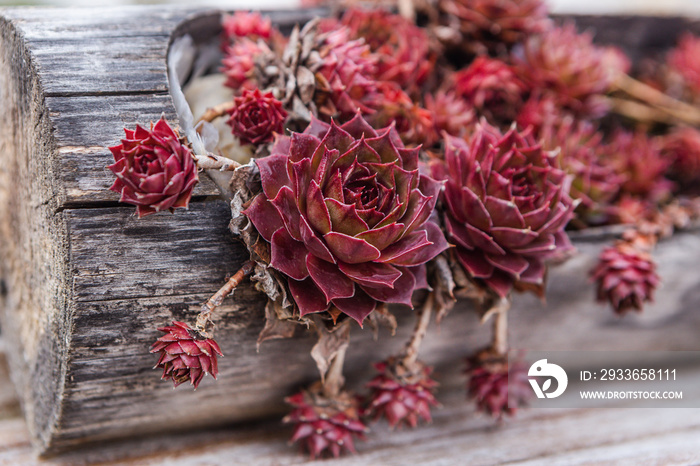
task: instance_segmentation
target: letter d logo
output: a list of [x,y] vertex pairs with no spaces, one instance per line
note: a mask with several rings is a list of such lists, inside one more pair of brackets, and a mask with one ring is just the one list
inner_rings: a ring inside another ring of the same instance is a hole
[[538,398],[555,398],[563,394],[568,384],[568,377],[564,369],[557,365],[547,362],[547,359],[541,359],[532,364],[528,372],[528,377],[551,377],[557,380],[557,387],[555,391],[551,392],[547,392],[551,386],[551,378],[548,378],[540,388],[537,379],[529,378],[529,381],[535,393]]

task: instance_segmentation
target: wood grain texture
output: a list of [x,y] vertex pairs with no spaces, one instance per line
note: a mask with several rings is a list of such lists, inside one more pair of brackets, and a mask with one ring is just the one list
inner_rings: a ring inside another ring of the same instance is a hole
[[[202,303],[238,268],[246,255],[228,234],[229,207],[209,197],[218,192],[209,180],[200,184],[190,211],[156,215],[137,221],[131,207],[116,206],[116,194],[106,191],[112,180],[105,167],[112,157],[104,147],[118,143],[123,127],[155,120],[163,111],[170,119],[176,116],[163,84],[169,31],[193,33],[196,40],[207,41],[215,37],[217,17],[207,13],[177,27],[180,20],[195,14],[191,9],[166,14],[154,8],[126,9],[111,14],[68,11],[58,13],[24,9],[4,11],[0,24],[0,98],[7,111],[0,113],[0,265],[8,290],[1,324],[11,350],[9,359],[36,450],[54,452],[88,442],[149,433],[225,424],[280,415],[282,397],[315,377],[316,370],[308,353],[314,339],[304,337],[303,328],[295,340],[267,342],[255,353],[255,340],[262,326],[263,297],[246,284],[219,310],[217,336],[225,353],[218,384],[208,377],[194,394],[184,387],[174,391],[151,370],[156,358],[146,350],[159,334],[154,328],[173,319],[191,320]],[[697,349],[697,332],[700,316],[693,308],[700,300],[700,274],[686,273],[700,258],[700,237],[689,231],[660,246],[657,254],[667,286],[659,293],[659,305],[638,316],[616,319],[610,312],[592,304],[593,289],[585,274],[603,244],[600,239],[577,241],[581,254],[552,273],[548,307],[529,297],[517,297],[513,315],[512,336],[515,347],[538,349]],[[461,371],[462,357],[488,340],[488,330],[479,327],[474,314],[463,304],[426,340],[422,358],[452,371]],[[396,338],[383,334],[375,345],[370,331],[355,329],[347,366],[348,378],[359,383],[370,376],[369,362],[381,360],[399,349],[411,329],[412,311],[396,309],[401,325]],[[277,19],[287,27],[300,19],[300,13],[277,13]]]
[[[642,409],[638,408],[521,410],[516,417],[500,425],[474,412],[471,404],[464,402],[463,379],[452,371],[443,370],[437,374],[441,383],[440,396],[443,407],[435,411],[433,423],[413,430],[390,431],[385,423],[374,424],[368,442],[357,443],[359,454],[322,463],[334,466],[348,466],[372,464],[400,465],[411,464],[431,465],[462,464],[485,466],[500,464],[533,465],[599,465],[608,466],[638,464],[653,465],[688,465],[700,462],[697,441],[700,436],[700,409]],[[99,444],[39,461],[34,454],[25,424],[16,411],[4,409],[0,404],[0,465],[52,466],[92,464],[135,465],[174,465],[179,466],[239,464],[273,465],[285,464],[310,465],[319,462],[310,462],[287,444],[290,429],[273,420],[247,425],[244,429],[235,425],[214,429],[197,429],[178,434],[142,436],[123,441]],[[8,387],[7,375],[0,370],[0,394]],[[695,371],[691,383],[700,384],[700,371]]]

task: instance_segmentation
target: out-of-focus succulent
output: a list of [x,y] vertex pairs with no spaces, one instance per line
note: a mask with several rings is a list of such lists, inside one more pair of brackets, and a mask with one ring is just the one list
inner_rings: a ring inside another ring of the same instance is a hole
[[642,131],[631,132],[619,130],[613,134],[610,142],[602,149],[603,155],[620,175],[626,178],[621,187],[622,193],[646,199],[652,202],[659,202],[665,200],[670,194],[674,184],[664,176],[667,171],[671,162],[669,159],[662,157],[659,139],[652,138]]
[[426,81],[433,70],[435,59],[430,50],[428,36],[424,29],[417,26],[410,21],[399,15],[393,14],[385,10],[374,10],[350,9],[342,16],[341,23],[349,28],[352,38],[363,38],[377,58],[376,79],[382,81],[390,81],[396,83],[410,94],[417,92]]
[[551,23],[547,16],[548,12],[545,2],[541,0],[437,0],[437,6],[442,16],[440,20],[443,25],[452,29],[459,34],[455,37],[451,35],[439,35],[451,45],[456,45],[476,54],[505,54],[513,45],[521,42],[531,35],[539,34],[550,28]]
[[165,333],[151,347],[150,353],[161,353],[156,366],[163,368],[162,379],[171,379],[175,387],[189,380],[196,390],[205,374],[209,373],[216,379],[218,372],[217,356],[223,356],[221,350],[216,342],[183,322],[173,321],[173,325],[157,329]]
[[700,38],[697,37],[690,33],[684,33],[681,37],[677,46],[668,53],[667,63],[671,71],[678,74],[682,79],[686,86],[695,94],[700,94],[700,63],[697,58],[700,54]]
[[594,45],[590,33],[578,33],[574,25],[570,23],[562,27],[555,28],[541,35],[531,36],[515,54],[517,75],[526,82],[529,88],[537,92],[551,95],[559,107],[571,111],[580,116],[597,117],[604,115],[608,109],[603,96],[610,88],[618,73],[624,72],[623,63],[615,59],[607,49]]
[[653,294],[658,285],[660,280],[656,272],[656,265],[649,253],[627,242],[621,241],[603,250],[599,257],[598,264],[591,272],[591,276],[597,285],[597,301],[610,303],[616,313],[623,314],[631,310],[641,311],[644,303],[653,301]]
[[237,40],[233,45],[225,47],[225,55],[222,61],[221,71],[225,74],[227,79],[225,85],[236,92],[240,92],[244,89],[252,89],[256,87],[255,82],[254,71],[256,59],[262,52],[261,48],[258,44],[247,38]]
[[431,112],[434,126],[434,131],[436,135],[441,135],[443,131],[450,135],[458,137],[463,137],[467,135],[476,123],[477,119],[473,108],[461,97],[450,91],[439,90],[434,94],[427,94],[425,97],[425,105],[427,110]]
[[603,134],[598,131],[592,124],[584,121],[576,120],[570,116],[566,116],[562,120],[548,124],[541,129],[540,136],[545,149],[552,150],[559,150],[560,165],[565,171],[573,176],[570,195],[573,199],[581,201],[576,210],[577,216],[587,224],[599,224],[609,221],[609,205],[617,195],[626,179],[625,175],[619,172],[605,158],[601,150]]
[[511,66],[501,60],[481,56],[476,58],[467,68],[455,73],[453,77],[456,93],[462,97],[483,115],[487,116],[491,121],[509,123],[514,120],[521,105],[524,93],[526,89],[525,85],[516,75]]
[[342,126],[326,124],[314,119],[304,132],[279,139],[271,151],[272,155],[256,160],[264,189],[244,212],[271,248],[271,267],[288,277],[288,286],[301,315],[336,309],[361,323],[380,303],[399,303],[410,305],[413,292],[423,282],[415,277],[424,275],[425,263],[447,248],[447,244],[438,226],[429,219],[437,200],[440,183],[418,172],[418,149],[405,149],[393,127],[376,131],[359,115]]
[[514,286],[543,293],[547,259],[562,257],[572,248],[564,228],[573,215],[575,204],[569,196],[570,178],[557,166],[556,153],[546,151],[536,144],[528,131],[521,133],[512,127],[505,135],[481,121],[469,143],[453,137],[446,138],[445,159],[431,161],[433,177],[446,181],[443,200],[443,220],[448,240],[455,245],[456,258],[469,275],[487,285],[500,296],[506,296]]
[[518,408],[527,404],[532,397],[532,391],[528,379],[527,368],[519,360],[510,366],[506,357],[498,354],[490,349],[485,349],[478,352],[474,356],[467,359],[466,373],[468,377],[467,389],[469,397],[475,401],[478,410],[486,413],[496,418],[501,418],[505,415],[514,415]]
[[683,184],[689,186],[700,180],[700,131],[691,127],[678,127],[673,130],[667,135],[661,137],[661,149],[662,159],[671,160],[671,165],[670,169],[672,176]]
[[431,368],[419,363],[413,370],[409,370],[399,363],[395,358],[374,365],[379,374],[366,385],[372,392],[369,398],[368,414],[376,419],[385,416],[391,427],[402,426],[416,427],[420,418],[427,422],[432,422],[431,407],[439,405],[433,393],[437,383],[430,378]]
[[282,108],[282,104],[274,98],[271,92],[261,93],[259,89],[251,90],[245,89],[240,96],[234,98],[234,105],[229,112],[230,117],[228,121],[234,135],[239,138],[241,144],[252,144],[256,145],[272,141],[275,133],[279,134],[283,133],[287,112]]
[[439,139],[435,131],[432,112],[415,103],[407,93],[402,90],[398,84],[388,81],[378,83],[380,95],[375,106],[377,110],[366,119],[375,127],[384,127],[393,123],[397,132],[405,144],[416,145],[420,144],[430,146]]
[[272,34],[272,26],[270,18],[257,12],[236,11],[234,14],[224,14],[222,18],[222,30],[223,37],[226,42],[232,42],[240,38],[246,37],[253,40],[262,39],[269,39]]
[[194,187],[198,181],[197,167],[190,149],[182,143],[176,131],[172,129],[165,119],[161,118],[155,125],[151,125],[150,131],[137,124],[135,131],[124,129],[126,137],[119,146],[109,147],[116,162],[108,167],[117,178],[110,189],[121,194],[120,202],[130,203],[137,206],[137,214],[141,217],[162,211],[178,208],[187,208]]

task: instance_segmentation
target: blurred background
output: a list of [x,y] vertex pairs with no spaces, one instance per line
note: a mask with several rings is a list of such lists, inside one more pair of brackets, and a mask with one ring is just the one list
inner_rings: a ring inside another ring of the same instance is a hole
[[[549,4],[554,13],[603,14],[642,14],[700,16],[700,0],[566,0],[549,0]],[[208,6],[228,9],[249,8],[253,3],[257,9],[286,8],[294,8],[299,4],[299,0],[245,0],[205,0],[194,2],[190,0],[111,0],[107,1],[85,0],[0,0],[0,6],[27,5],[50,6],[68,6],[91,7],[126,5],[135,4],[175,4],[183,6],[202,7]]]

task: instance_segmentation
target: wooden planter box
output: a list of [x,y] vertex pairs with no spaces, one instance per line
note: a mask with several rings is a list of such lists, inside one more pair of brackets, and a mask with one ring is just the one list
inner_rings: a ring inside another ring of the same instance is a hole
[[[50,453],[86,442],[171,430],[217,425],[279,415],[284,409],[282,398],[300,385],[317,377],[309,352],[314,340],[302,335],[292,340],[266,342],[257,353],[255,342],[262,325],[264,297],[245,284],[220,310],[217,337],[226,356],[221,361],[219,382],[206,378],[196,392],[161,382],[148,346],[159,334],[153,329],[174,319],[191,320],[200,306],[240,265],[247,254],[226,229],[231,214],[212,181],[203,176],[189,211],[155,215],[138,221],[131,206],[119,206],[117,194],[108,191],[113,176],[105,167],[113,160],[106,146],[118,144],[123,127],[158,119],[163,111],[169,120],[177,120],[167,86],[166,56],[171,38],[190,32],[198,43],[217,40],[219,15],[184,9],[141,7],[98,11],[11,9],[0,12],[0,219],[1,327],[14,380],[37,452]],[[687,231],[660,245],[656,254],[664,282],[655,304],[642,314],[618,319],[608,310],[593,304],[593,290],[586,273],[610,235],[603,230],[575,236],[580,254],[552,272],[547,306],[530,296],[516,296],[510,335],[513,347],[545,350],[698,349],[700,289],[700,235]],[[581,25],[596,26],[599,41],[619,44],[637,56],[671,46],[681,31],[696,24],[674,18],[580,18]],[[461,357],[488,341],[488,330],[479,326],[473,313],[461,305],[425,340],[423,359],[451,371],[461,370]],[[352,344],[346,368],[349,380],[366,381],[371,365],[399,349],[410,331],[413,312],[399,312],[400,328],[395,339],[383,332],[375,344],[370,330],[354,329],[352,338],[367,344]],[[309,12],[276,12],[272,19],[284,27],[309,18]]]

